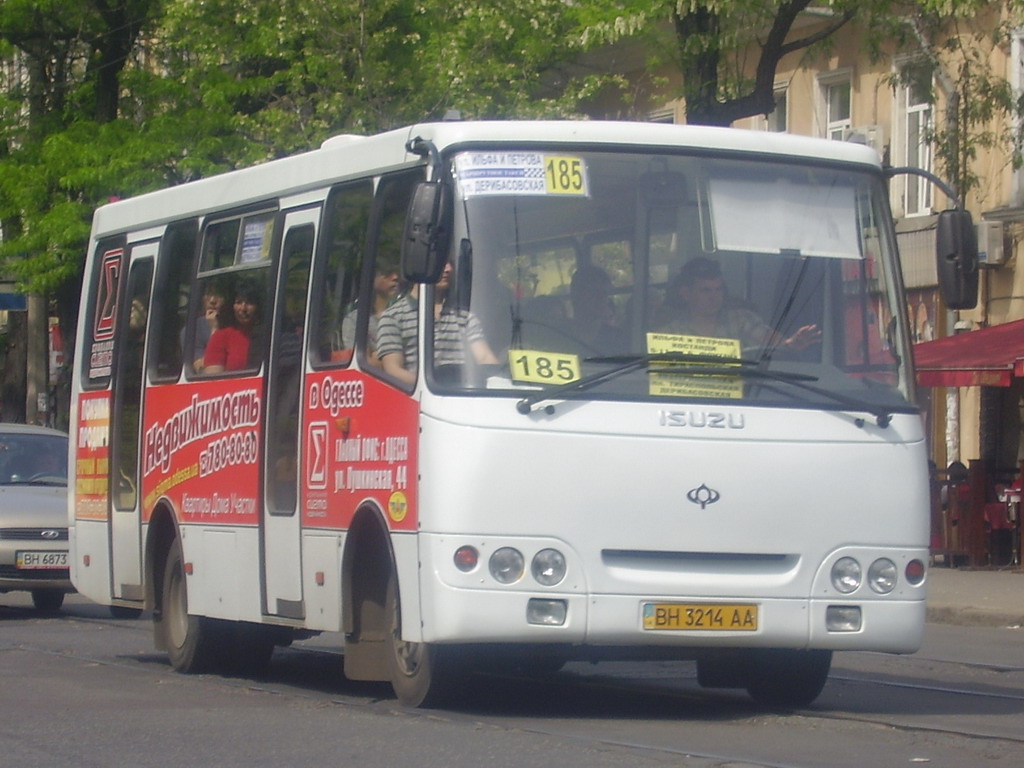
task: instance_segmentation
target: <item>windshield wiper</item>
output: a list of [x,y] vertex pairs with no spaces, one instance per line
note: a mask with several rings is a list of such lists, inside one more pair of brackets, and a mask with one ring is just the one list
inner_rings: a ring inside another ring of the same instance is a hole
[[[534,405],[542,401],[573,391],[584,391],[596,385],[633,371],[649,367],[653,362],[686,363],[696,365],[716,365],[735,375],[738,370],[734,366],[757,366],[759,362],[751,359],[680,353],[659,353],[655,354],[605,356],[584,358],[584,362],[593,363],[619,363],[615,367],[589,375],[568,383],[549,386],[532,393],[518,401],[516,405],[517,410],[524,415],[530,413]],[[696,372],[707,373],[706,369],[702,367]],[[687,367],[686,372],[694,372],[694,368]],[[675,372],[670,367],[664,370]]]
[[735,375],[761,379],[771,388],[779,390],[771,385],[777,382],[791,384],[798,388],[831,400],[851,410],[865,411],[875,417],[875,423],[881,428],[886,428],[892,421],[892,410],[881,405],[869,403],[859,398],[809,383],[816,380],[816,377],[801,377],[793,374],[774,372],[767,370],[761,369],[754,371],[744,371]]
[[875,423],[883,429],[891,423],[892,413],[890,409],[813,384],[819,378],[812,375],[786,371],[778,371],[765,368],[762,361],[738,358],[678,353],[662,353],[658,354],[613,356],[585,359],[585,362],[621,363],[616,367],[564,384],[547,387],[530,394],[517,402],[516,407],[521,414],[529,414],[536,404],[569,392],[582,391],[632,371],[651,367],[652,363],[685,363],[686,365],[657,367],[649,372],[661,374],[689,376],[729,376],[758,381],[774,389],[773,384],[785,383],[831,400],[852,410],[864,411],[875,417]]

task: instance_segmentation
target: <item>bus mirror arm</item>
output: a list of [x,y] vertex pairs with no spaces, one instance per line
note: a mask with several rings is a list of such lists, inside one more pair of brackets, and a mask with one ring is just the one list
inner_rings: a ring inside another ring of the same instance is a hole
[[936,229],[936,262],[938,279],[943,298],[949,310],[973,309],[977,303],[979,276],[977,238],[970,212],[965,209],[955,190],[940,178],[928,171],[910,166],[885,168],[885,174],[889,179],[898,174],[919,176],[938,186],[955,207],[940,213]]

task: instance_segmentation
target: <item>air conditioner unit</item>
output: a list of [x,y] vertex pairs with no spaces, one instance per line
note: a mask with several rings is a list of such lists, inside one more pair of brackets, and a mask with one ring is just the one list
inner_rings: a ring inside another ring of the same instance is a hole
[[844,131],[844,139],[849,142],[863,144],[875,150],[879,155],[883,155],[885,150],[885,141],[884,130],[881,125],[865,125],[849,128]]
[[1006,257],[1004,248],[1003,223],[998,221],[978,221],[975,225],[978,247],[979,262],[980,266],[998,266],[1005,263]]

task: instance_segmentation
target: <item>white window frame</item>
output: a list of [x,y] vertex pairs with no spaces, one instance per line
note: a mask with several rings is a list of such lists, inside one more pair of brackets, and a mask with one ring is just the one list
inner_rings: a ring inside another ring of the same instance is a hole
[[[845,140],[851,131],[853,124],[853,98],[854,94],[852,68],[843,68],[818,76],[819,103],[817,112],[819,135],[826,138],[836,140]],[[844,86],[848,88],[849,100],[846,118],[839,117],[834,114],[832,96],[837,86]]]
[[[931,143],[923,140],[923,135],[933,124],[935,116],[935,105],[925,102],[912,103],[913,89],[909,84],[901,83],[895,88],[895,142],[894,152],[896,164],[916,167],[930,172],[934,170],[934,149]],[[903,215],[907,217],[929,215],[933,212],[934,186],[925,179],[917,176],[903,176],[897,199],[902,201]],[[913,59],[903,58],[894,62],[894,74],[898,74],[904,68],[913,63]],[[912,138],[916,132],[917,142]]]

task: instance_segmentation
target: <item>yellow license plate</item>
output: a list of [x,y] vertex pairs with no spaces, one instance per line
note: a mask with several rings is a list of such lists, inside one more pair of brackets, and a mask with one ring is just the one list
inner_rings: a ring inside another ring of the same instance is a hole
[[643,630],[730,631],[757,631],[759,622],[759,607],[755,604],[719,604],[643,603]]

